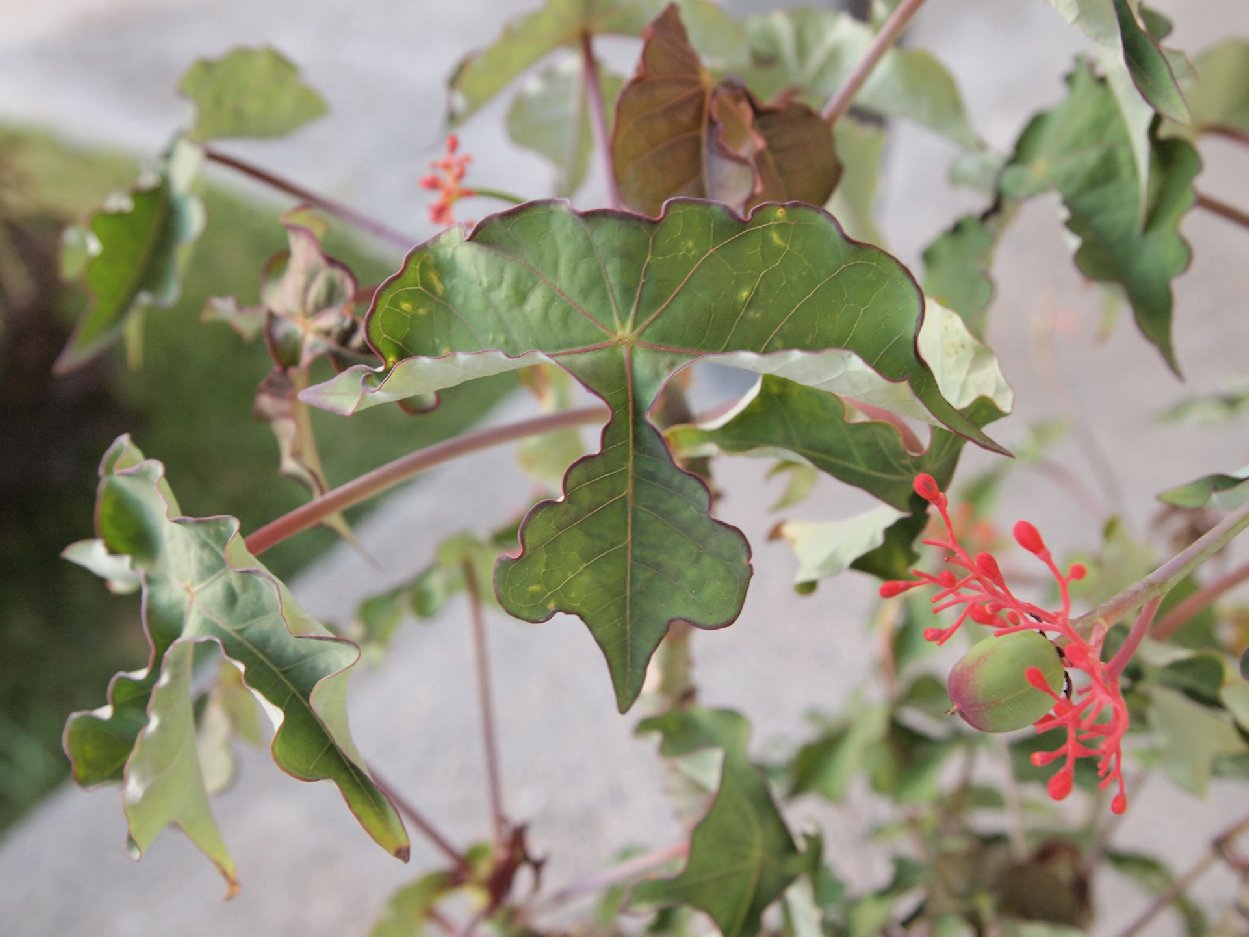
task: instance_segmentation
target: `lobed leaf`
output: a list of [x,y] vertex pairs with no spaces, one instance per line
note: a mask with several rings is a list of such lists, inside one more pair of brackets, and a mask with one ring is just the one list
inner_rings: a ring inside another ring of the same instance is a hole
[[1074,259],[1079,270],[1094,281],[1116,283],[1124,289],[1142,335],[1158,348],[1167,364],[1178,373],[1171,336],[1172,304],[1171,280],[1188,267],[1192,252],[1177,230],[1181,219],[1195,201],[1192,182],[1201,165],[1194,148],[1183,140],[1152,140],[1151,177],[1143,227],[1136,212],[1138,178],[1126,125],[1120,118],[1108,83],[1095,77],[1087,63],[1082,63],[1068,79],[1069,94],[1058,106],[1034,119],[1018,140],[1014,156],[1001,177],[1001,193],[1010,198],[1023,198],[1048,190],[1058,191],[1068,212],[1067,226],[1081,242]]
[[644,881],[633,889],[633,902],[654,905],[684,904],[699,908],[712,917],[723,937],[751,937],[759,931],[762,914],[812,861],[810,856],[800,853],[770,793],[765,776],[747,759],[748,723],[740,714],[727,710],[684,709],[672,711],[639,723],[638,733],[657,732],[662,734],[661,751],[666,756],[686,755],[700,749],[715,748],[725,752],[718,792],[709,810],[693,831],[687,865],[676,878]]
[[184,75],[177,89],[195,105],[195,118],[189,133],[190,139],[200,142],[226,138],[270,138],[281,137],[326,114],[327,106],[319,94],[301,81],[297,67],[273,48],[236,48],[219,59],[199,59]]
[[[751,62],[741,74],[749,87],[767,101],[794,89],[802,101],[818,108],[839,89],[872,42],[875,31],[843,12],[815,8],[772,12],[747,18],[744,23],[750,47]],[[855,106],[886,116],[916,121],[966,148],[975,149],[983,145],[967,117],[958,88],[948,71],[927,51],[894,48],[887,51],[855,99]]]
[[202,163],[201,150],[184,140],[175,141],[158,166],[155,179],[140,182],[128,195],[111,200],[87,222],[88,257],[78,270],[82,282],[91,297],[90,306],[79,319],[68,342],[53,367],[58,374],[73,369],[100,352],[121,333],[129,317],[150,305],[170,307],[179,297],[181,271],[185,265],[190,245],[200,236],[204,222],[204,208],[196,192]]
[[579,213],[562,204],[537,202],[491,217],[466,235],[454,229],[411,252],[403,269],[379,289],[367,321],[368,337],[389,368],[382,374],[358,366],[305,393],[305,399],[341,412],[450,386],[469,378],[553,360],[609,405],[611,412],[599,452],[575,463],[564,480],[564,499],[537,505],[521,529],[521,555],[500,561],[494,581],[503,608],[523,620],[544,621],[560,610],[578,614],[590,629],[607,658],[622,711],[637,698],[650,654],[675,618],[709,629],[728,625],[738,614],[750,574],[748,546],[739,532],[708,517],[709,495],[701,482],[679,470],[646,414],[664,383],[676,370],[706,355],[723,355],[764,372],[793,363],[789,354],[846,349],[888,382],[903,382],[928,411],[957,431],[993,448],[975,422],[945,400],[913,340],[923,319],[920,296],[904,269],[884,252],[844,239],[834,220],[816,208],[795,204],[761,206],[745,220],[715,204],[675,200],[658,220],[608,211]]
[[333,780],[363,827],[384,848],[406,861],[409,841],[392,804],[372,782],[349,736],[345,705],[346,672],[360,655],[354,644],[331,637],[244,548],[235,518],[182,518],[158,463],[149,460],[124,436],[112,446],[102,462],[97,511],[97,530],[107,551],[128,558],[143,578],[143,617],[152,654],[144,672],[116,675],[109,689],[109,704],[96,712],[71,715],[64,742],[79,784],[123,781],[125,810],[134,847],[141,852],[170,823],[181,825],[233,883],[233,873],[207,807],[206,781],[197,751],[190,679],[191,652],[197,643],[215,643],[242,671],[247,688],[265,701],[278,727],[270,748],[277,765],[299,780]]

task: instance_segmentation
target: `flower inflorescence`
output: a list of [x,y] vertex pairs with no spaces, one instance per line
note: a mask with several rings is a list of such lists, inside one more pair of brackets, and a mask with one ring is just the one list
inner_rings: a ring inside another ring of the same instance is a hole
[[880,595],[887,598],[923,586],[937,588],[931,600],[934,613],[958,608],[960,614],[950,626],[925,628],[924,638],[942,645],[968,621],[993,628],[995,637],[1027,630],[1039,631],[1054,640],[1068,668],[1085,675],[1070,695],[1054,692],[1039,669],[1029,667],[1023,678],[1054,699],[1051,711],[1034,724],[1038,732],[1066,728],[1067,739],[1058,749],[1032,754],[1032,763],[1039,767],[1061,760],[1062,764],[1047,783],[1049,793],[1056,801],[1067,797],[1073,786],[1076,760],[1095,757],[1102,788],[1117,786],[1110,809],[1117,814],[1126,811],[1127,800],[1122,771],[1122,741],[1128,730],[1129,714],[1116,677],[1101,658],[1104,630],[1087,639],[1070,622],[1070,583],[1086,576],[1085,566],[1075,563],[1064,572],[1058,567],[1038,530],[1028,521],[1019,521],[1012,530],[1017,544],[1040,559],[1057,581],[1060,608],[1052,611],[1020,599],[1008,587],[996,559],[985,551],[972,557],[957,541],[945,494],[930,475],[920,474],[913,485],[917,494],[936,508],[946,529],[946,537],[924,539],[924,543],[944,551],[945,568],[936,573],[914,569],[912,579],[882,582]]
[[429,207],[429,215],[432,222],[442,225],[454,225],[453,206],[461,199],[476,194],[473,190],[462,185],[468,164],[473,158],[468,154],[459,152],[459,141],[457,135],[451,133],[446,140],[446,151],[442,158],[432,161],[429,165],[433,171],[421,179],[420,183],[423,188],[440,192],[440,197]]

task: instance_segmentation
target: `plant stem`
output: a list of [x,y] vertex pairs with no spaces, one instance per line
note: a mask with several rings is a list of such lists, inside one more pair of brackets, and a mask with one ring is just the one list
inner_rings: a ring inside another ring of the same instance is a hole
[[513,193],[498,189],[474,186],[471,189],[472,196],[477,197],[488,198],[514,205],[519,205],[525,202],[524,198]]
[[1168,907],[1190,887],[1201,876],[1223,857],[1233,841],[1249,829],[1249,817],[1248,815],[1216,836],[1212,841],[1209,850],[1186,872],[1174,880],[1169,888],[1162,892],[1150,906],[1121,932],[1118,937],[1133,937],[1149,924],[1156,916]]
[[1202,587],[1176,605],[1152,627],[1151,636],[1159,640],[1165,640],[1192,618],[1211,604],[1226,592],[1249,579],[1249,563],[1245,563]]
[[471,631],[475,664],[479,706],[481,719],[495,850],[502,850],[506,844],[507,823],[502,804],[499,761],[486,637],[480,586],[472,560],[468,559],[463,562],[463,572],[470,609]]
[[598,64],[594,54],[591,33],[587,30],[581,33],[581,55],[583,71],[583,90],[590,116],[595,148],[599,152],[604,171],[608,207],[617,209],[622,206],[615,176],[606,116],[598,70]]
[[256,556],[299,532],[314,526],[329,516],[370,498],[428,469],[467,454],[525,437],[604,420],[608,413],[601,407],[583,407],[527,419],[516,423],[493,427],[465,434],[405,455],[322,495],[261,527],[246,538],[247,549]]
[[406,252],[417,242],[414,238],[392,229],[380,222],[343,204],[308,190],[284,178],[238,158],[226,154],[210,146],[204,146],[204,154],[206,159],[229,168],[316,207]]
[[1162,600],[1160,596],[1146,603],[1142,608],[1127,637],[1107,666],[1107,678],[1113,680],[1121,673],[1136,651],[1149,630]]
[[1234,510],[1208,532],[1142,579],[1073,621],[1072,626],[1085,637],[1099,627],[1107,629],[1127,613],[1156,598],[1161,598],[1179,581],[1226,546],[1231,540],[1249,526],[1249,502]]
[[820,114],[825,123],[831,127],[850,107],[861,88],[885,53],[897,40],[907,24],[922,5],[925,0],[903,0],[884,23],[862,58],[855,66],[842,85],[829,100]]
[[530,910],[531,915],[545,913],[589,895],[597,893],[613,886],[639,877],[674,860],[687,856],[689,851],[689,843],[681,842],[633,858],[600,871],[584,879],[566,886],[535,903]]
[[452,846],[449,840],[435,828],[429,820],[409,802],[404,799],[387,783],[379,775],[373,765],[367,767],[375,785],[414,826],[441,852],[451,861],[459,875],[467,880],[472,876],[472,870],[464,856]]
[[1196,195],[1195,205],[1249,230],[1249,214],[1233,206],[1199,192]]

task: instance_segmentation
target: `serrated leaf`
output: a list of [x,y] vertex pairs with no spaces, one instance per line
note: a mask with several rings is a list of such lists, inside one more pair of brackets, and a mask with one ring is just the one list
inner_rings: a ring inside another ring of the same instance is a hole
[[734,355],[733,361],[770,371],[774,353],[848,349],[888,381],[904,382],[931,413],[965,435],[993,447],[977,426],[940,396],[934,376],[909,340],[923,321],[919,293],[903,269],[887,254],[844,238],[833,219],[816,208],[794,204],[761,206],[746,220],[713,203],[675,200],[657,220],[607,211],[579,213],[562,203],[535,202],[485,220],[467,237],[457,228],[412,251],[401,271],[378,290],[367,326],[370,340],[390,368],[384,376],[356,367],[304,396],[339,412],[442,388],[478,376],[554,360],[612,409],[599,452],[576,463],[565,478],[565,499],[536,506],[521,529],[521,555],[500,561],[494,580],[503,608],[523,620],[544,621],[560,610],[577,614],[589,627],[607,658],[621,709],[637,699],[650,655],[674,618],[705,628],[727,626],[738,614],[749,575],[748,546],[739,532],[708,517],[708,493],[701,481],[678,470],[646,414],[662,386],[678,368],[707,355]]
[[[553,194],[563,197],[571,196],[584,180],[593,143],[582,65],[577,57],[568,55],[526,79],[513,99],[506,116],[506,125],[511,139],[519,145],[542,155],[554,164],[556,172]],[[602,102],[606,116],[614,115],[614,103],[624,81],[620,76],[606,70],[600,63],[598,67]]]
[[660,751],[667,756],[685,755],[704,747],[724,750],[722,775],[716,797],[707,813],[693,831],[688,862],[677,878],[643,881],[633,889],[634,904],[687,904],[705,911],[714,920],[723,937],[751,937],[758,932],[764,909],[783,894],[811,859],[798,850],[759,770],[750,763],[747,753],[749,723],[737,713],[727,710],[685,709],[642,721],[638,733],[659,732],[664,736]]
[[1034,119],[1019,139],[1013,159],[1001,177],[1001,191],[1009,198],[1024,198],[1050,189],[1059,192],[1068,211],[1067,226],[1082,242],[1074,257],[1077,267],[1092,280],[1119,284],[1126,294],[1141,333],[1156,346],[1169,366],[1178,373],[1171,337],[1172,299],[1170,280],[1187,268],[1192,252],[1177,230],[1179,222],[1194,201],[1192,181],[1201,164],[1191,145],[1181,140],[1154,141],[1151,152],[1151,179],[1143,228],[1136,223],[1137,178],[1125,125],[1118,119],[1115,102],[1107,84],[1093,75],[1087,63],[1082,63],[1068,79],[1069,95],[1060,105]]
[[70,717],[65,739],[76,779],[83,785],[124,779],[124,801],[132,838],[141,851],[167,823],[195,823],[202,832],[191,836],[219,863],[216,847],[204,831],[204,781],[190,755],[195,749],[189,677],[190,652],[196,642],[213,642],[243,670],[249,690],[265,698],[278,727],[270,751],[284,771],[301,780],[333,780],[365,830],[385,849],[406,860],[407,837],[397,813],[369,777],[349,736],[345,706],[345,672],[359,657],[354,645],[335,638],[296,604],[287,591],[243,546],[235,518],[181,518],[158,463],[149,460],[124,436],[112,446],[102,462],[96,521],[100,535],[110,553],[128,556],[143,576],[143,616],[152,650],[149,668],[136,674],[119,674],[110,686],[108,707]]
[[200,235],[204,221],[204,208],[196,193],[202,161],[200,149],[180,139],[174,143],[159,165],[155,180],[142,181],[127,195],[113,201],[92,216],[87,226],[91,254],[81,269],[81,281],[91,297],[90,306],[80,318],[53,369],[61,374],[87,361],[119,336],[131,315],[149,305],[170,307],[180,295],[180,273],[186,262],[189,247]]
[[[813,107],[819,107],[841,87],[874,39],[874,30],[845,13],[826,9],[803,9],[774,12],[750,17],[743,22],[751,49],[751,64],[743,76],[749,87],[767,101],[788,90],[796,88],[801,99]],[[912,120],[967,148],[983,146],[967,118],[958,88],[948,71],[927,51],[894,48],[887,51],[855,99],[855,106],[887,116]]]
[[634,77],[621,89],[611,143],[612,159],[620,195],[626,205],[644,214],[657,215],[666,199],[678,196],[707,197],[740,210],[765,201],[801,200],[821,205],[829,198],[839,172],[830,130],[814,112],[796,101],[770,108],[761,106],[745,88],[728,82],[717,84],[688,38],[676,7],[671,5],[645,30],[641,62]]
[[1191,700],[1180,692],[1157,685],[1148,688],[1149,704],[1149,722],[1154,732],[1160,765],[1178,786],[1198,796],[1204,796],[1210,780],[1212,764],[1219,756],[1241,754],[1249,750],[1249,746],[1231,723],[1219,713]]
[[197,141],[230,138],[271,138],[284,136],[325,114],[328,109],[322,97],[301,80],[296,66],[272,48],[236,48],[219,59],[199,59],[184,75],[177,89],[194,103],[196,115],[188,136]]
[[1158,499],[1166,503],[1189,509],[1211,506],[1227,510],[1234,509],[1249,500],[1249,465],[1229,474],[1216,473],[1204,476],[1185,484],[1168,489],[1158,494]]
[[1192,113],[1192,125],[1199,132],[1228,132],[1249,134],[1249,39],[1230,38],[1202,52],[1194,62],[1195,78],[1184,86]]
[[[502,91],[525,71],[561,47],[579,48],[583,36],[612,35],[635,36],[666,7],[668,0],[548,0],[541,10],[509,21],[491,46],[463,58],[451,79],[449,121],[460,123]],[[730,16],[709,0],[676,0],[698,46],[720,57],[738,58],[739,28]]]

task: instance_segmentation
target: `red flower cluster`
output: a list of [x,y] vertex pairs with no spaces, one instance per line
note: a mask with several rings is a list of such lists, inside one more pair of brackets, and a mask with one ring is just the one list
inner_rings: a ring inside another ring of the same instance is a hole
[[1056,801],[1065,798],[1072,790],[1076,760],[1083,757],[1096,758],[1102,787],[1118,785],[1110,806],[1114,813],[1123,813],[1128,805],[1122,773],[1121,743],[1128,730],[1129,714],[1116,677],[1101,658],[1104,632],[1086,638],[1071,626],[1069,584],[1084,577],[1086,569],[1074,563],[1065,574],[1058,568],[1036,527],[1024,520],[1014,525],[1016,543],[1042,561],[1057,581],[1061,607],[1053,612],[1018,598],[1005,583],[996,559],[986,552],[971,557],[956,541],[945,495],[931,476],[922,473],[915,479],[915,492],[938,509],[947,532],[946,539],[926,539],[922,542],[945,551],[946,568],[935,574],[919,570],[912,571],[915,579],[888,581],[880,586],[880,596],[888,598],[925,585],[938,590],[931,600],[935,613],[959,607],[959,616],[950,627],[925,629],[924,638],[942,645],[968,620],[994,628],[995,637],[1029,629],[1046,633],[1059,647],[1067,667],[1085,675],[1070,697],[1053,692],[1038,669],[1030,667],[1024,678],[1055,699],[1052,711],[1034,724],[1038,732],[1065,727],[1068,739],[1057,750],[1034,753],[1031,762],[1039,767],[1063,758],[1063,764],[1048,782],[1048,792]]
[[430,218],[435,224],[448,225],[455,223],[452,211],[454,204],[462,198],[469,197],[476,193],[472,190],[461,185],[472,157],[467,154],[460,154],[458,137],[453,133],[446,139],[446,153],[441,159],[433,161],[429,164],[433,172],[423,177],[420,181],[421,187],[441,192],[440,197],[429,209]]

